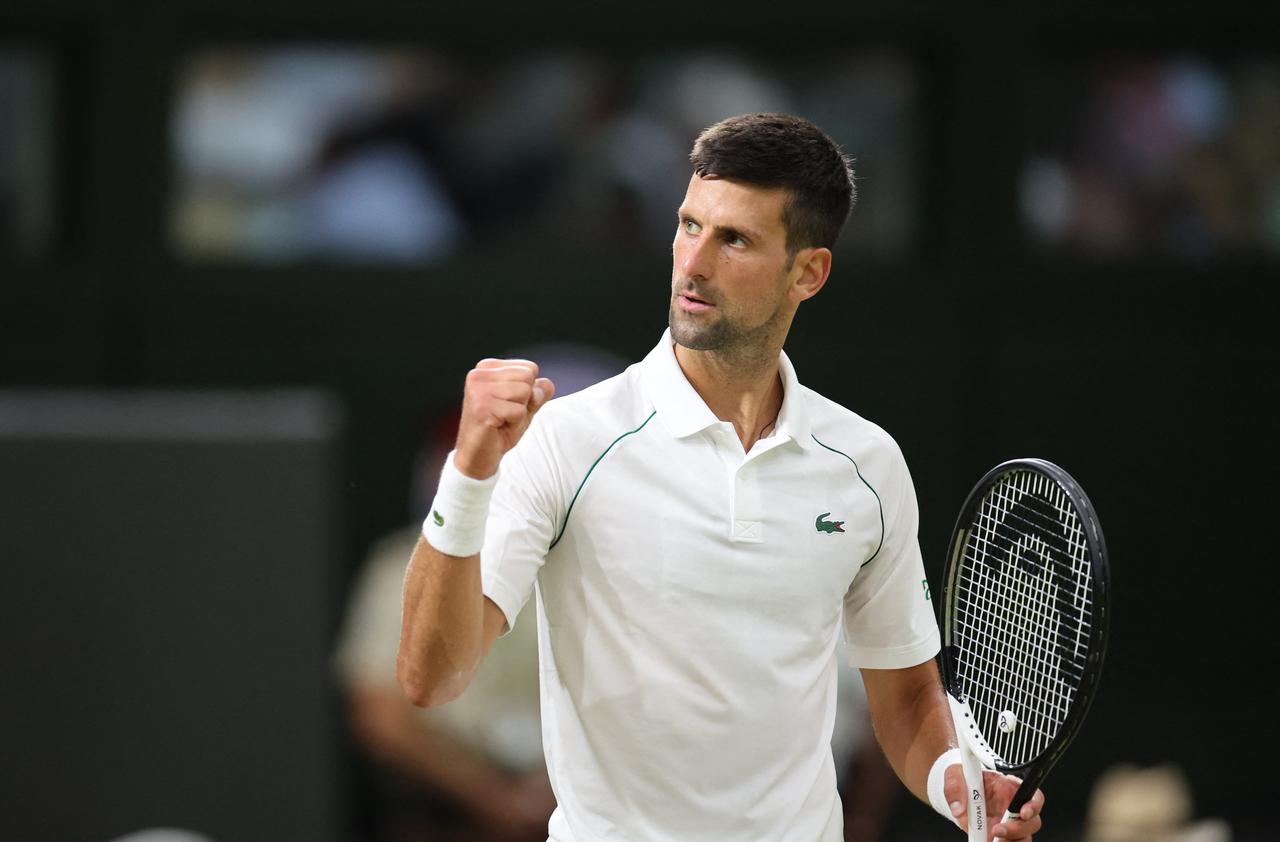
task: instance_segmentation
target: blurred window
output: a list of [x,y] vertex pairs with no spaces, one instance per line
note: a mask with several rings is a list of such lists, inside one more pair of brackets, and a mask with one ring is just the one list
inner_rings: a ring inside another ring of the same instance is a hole
[[920,99],[915,66],[898,52],[874,51],[829,55],[802,63],[734,52],[622,57],[569,49],[468,59],[417,49],[360,48],[226,47],[194,52],[180,70],[172,129],[177,171],[170,229],[176,253],[189,260],[272,262],[320,261],[424,264],[444,260],[464,248],[525,248],[576,246],[670,248],[676,210],[688,179],[688,149],[699,130],[724,116],[755,110],[791,111],[814,119],[856,156],[861,203],[841,248],[888,256],[900,255],[915,243]]
[[43,50],[0,47],[0,257],[15,256],[21,258],[37,257],[46,254],[52,245],[54,218],[54,152],[56,145],[54,118],[54,66],[51,56]]
[[1124,58],[1068,67],[1040,80],[1032,108],[1030,148],[1021,173],[1021,216],[1032,239],[1043,249],[1106,258],[1161,257],[1193,261],[1236,255],[1280,254],[1280,59],[1256,57],[1219,61],[1190,55],[1155,58]]

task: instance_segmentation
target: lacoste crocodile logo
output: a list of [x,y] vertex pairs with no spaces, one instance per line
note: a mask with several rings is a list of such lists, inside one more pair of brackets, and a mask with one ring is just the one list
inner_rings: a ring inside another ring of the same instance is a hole
[[433,509],[432,514],[433,520],[437,526],[442,527],[444,526],[445,521],[442,515],[437,511]]
[[828,512],[818,515],[815,521],[815,525],[818,532],[831,534],[836,532],[843,533],[846,531],[842,528],[844,521],[829,521],[823,520],[832,513]]

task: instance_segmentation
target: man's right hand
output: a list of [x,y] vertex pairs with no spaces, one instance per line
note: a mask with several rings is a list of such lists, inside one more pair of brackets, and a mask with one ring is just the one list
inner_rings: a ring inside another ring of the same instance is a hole
[[533,416],[554,393],[554,385],[548,378],[538,377],[538,364],[525,360],[503,360],[490,358],[482,360],[467,374],[454,464],[464,474],[476,479],[486,479],[496,472],[501,459],[519,440],[527,428]]

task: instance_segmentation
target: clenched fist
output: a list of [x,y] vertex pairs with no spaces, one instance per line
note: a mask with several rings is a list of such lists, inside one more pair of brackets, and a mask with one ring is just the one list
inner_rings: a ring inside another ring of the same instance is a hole
[[496,472],[501,458],[520,440],[533,416],[554,393],[554,385],[548,378],[538,377],[538,364],[525,360],[503,360],[490,358],[482,360],[467,374],[454,464],[464,474],[476,479],[486,479]]

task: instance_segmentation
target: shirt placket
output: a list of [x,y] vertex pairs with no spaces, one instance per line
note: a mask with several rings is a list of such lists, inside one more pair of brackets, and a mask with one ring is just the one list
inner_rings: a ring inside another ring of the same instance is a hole
[[737,457],[730,471],[731,496],[730,515],[730,540],[736,543],[763,543],[763,507],[758,478],[759,459],[752,456],[743,457],[735,433],[734,437],[733,442],[737,447]]

